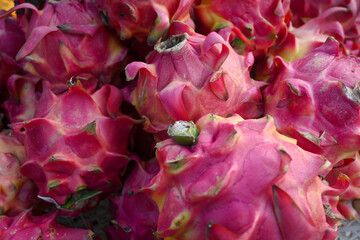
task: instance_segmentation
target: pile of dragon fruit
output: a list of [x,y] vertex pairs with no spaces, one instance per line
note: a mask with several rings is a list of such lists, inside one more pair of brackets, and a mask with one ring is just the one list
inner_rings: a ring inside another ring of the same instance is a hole
[[[278,240],[322,240],[335,239],[343,221],[358,219],[360,209],[360,1],[354,0],[139,0],[0,0],[0,239],[69,240],[93,239],[126,240],[249,240],[255,239]],[[109,204],[108,214],[110,219],[102,230],[106,236],[100,236],[90,223],[84,229],[59,222],[59,216],[75,217],[97,208],[105,199]]]

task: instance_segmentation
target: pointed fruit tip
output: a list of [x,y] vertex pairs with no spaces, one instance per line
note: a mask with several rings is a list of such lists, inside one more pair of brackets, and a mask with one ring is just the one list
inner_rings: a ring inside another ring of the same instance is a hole
[[78,77],[73,76],[73,77],[70,78],[67,82],[68,87],[70,88],[76,86],[81,85],[81,82]]
[[178,35],[174,35],[170,37],[166,40],[155,45],[154,49],[159,53],[172,52],[178,51],[184,47],[189,36],[187,33],[185,33]]
[[194,122],[190,121],[191,122],[183,121],[177,121],[172,125],[170,125],[167,132],[170,137],[180,145],[187,146],[191,146],[195,144],[196,144],[199,133],[199,132]]

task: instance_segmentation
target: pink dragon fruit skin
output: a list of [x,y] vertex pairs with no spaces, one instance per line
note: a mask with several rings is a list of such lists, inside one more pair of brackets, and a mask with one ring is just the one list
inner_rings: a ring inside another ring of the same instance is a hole
[[[42,85],[41,79],[31,74],[21,75],[14,74],[8,78],[7,85],[7,89],[9,93],[9,98],[1,105],[5,110],[5,112],[7,119],[10,123],[13,123],[25,121],[34,118],[37,104],[42,94],[41,84]],[[98,79],[89,74],[81,74],[75,77],[72,77],[71,81],[77,82],[75,81],[81,80],[83,88],[89,93],[94,93],[97,88]]]
[[5,110],[6,115],[10,123],[18,122],[27,120],[34,117],[39,96],[38,92],[36,90],[36,84],[40,79],[29,74],[25,75],[20,75],[14,74],[8,78],[7,83],[7,89],[10,95],[10,97],[1,105]]
[[[200,133],[195,146],[180,146],[171,138],[157,144],[157,156],[160,166],[160,171],[143,191],[151,195],[158,205],[160,212],[158,222],[157,237],[168,239],[215,239],[219,240],[264,239],[336,239],[336,219],[330,219],[326,216],[323,204],[334,206],[337,197],[349,184],[348,177],[340,175],[339,180],[332,188],[327,185],[317,176],[326,174],[329,170],[329,163],[320,156],[303,150],[295,144],[294,140],[278,133],[271,117],[266,117],[256,120],[244,120],[237,115],[227,118],[207,114],[196,123]],[[329,213],[333,211],[328,207]]]
[[120,90],[113,86],[106,85],[91,95],[84,90],[79,82],[70,84],[69,90],[57,96],[51,92],[49,82],[44,82],[42,95],[38,103],[34,118],[11,125],[16,136],[24,142],[26,153],[28,159],[21,168],[21,174],[33,180],[38,187],[40,196],[53,198],[59,204],[64,204],[70,195],[84,189],[97,190],[107,192],[121,185],[119,175],[130,159],[130,154],[127,149],[128,138],[132,128],[137,122],[119,112],[122,99]]
[[122,39],[127,39],[134,37],[143,42],[147,37],[147,42],[151,45],[155,44],[167,31],[172,21],[176,20],[184,22],[194,27],[194,24],[190,17],[190,9],[193,3],[193,0],[178,0],[174,1],[154,0],[137,0],[133,1],[125,0],[97,0],[101,8],[107,13],[109,20],[109,24],[116,29]]
[[[355,46],[357,45],[360,34],[360,3],[356,0],[322,0],[317,2],[311,1],[291,1],[292,22],[295,27],[303,28],[301,32],[307,35],[314,34],[314,30],[319,31],[329,36],[333,36],[337,40],[345,44],[344,46],[348,53],[349,54],[356,54],[352,51],[354,46],[349,46],[348,42],[355,42]],[[307,32],[308,29],[312,29],[313,33]]]
[[359,123],[359,106],[358,73],[360,69],[359,59],[353,56],[342,57],[339,50],[339,43],[330,37],[322,46],[316,49],[303,58],[286,64],[280,57],[276,57],[274,61],[275,67],[274,74],[271,80],[272,84],[264,89],[265,113],[274,117],[276,126],[280,133],[285,134],[297,139],[300,146],[309,151],[324,155],[334,164],[343,159],[353,158],[354,152],[360,148],[360,136],[358,128]]
[[132,62],[126,68],[127,79],[133,79],[138,75],[136,89],[132,92],[131,100],[138,111],[145,119],[145,130],[154,133],[164,133],[169,125],[177,120],[195,121],[207,113],[214,113],[224,116],[231,113],[238,113],[247,118],[257,117],[262,114],[261,95],[259,89],[260,85],[250,78],[249,70],[254,60],[251,53],[246,56],[239,56],[231,47],[227,41],[227,37],[223,37],[214,32],[206,36],[195,33],[193,29],[180,22],[174,22],[170,29],[171,37],[167,40],[156,45],[155,50],[147,59],[147,63],[141,62]]
[[316,2],[307,0],[292,0],[290,6],[292,14],[292,21],[295,27],[299,27],[305,23],[310,19],[316,18],[324,14],[328,16],[324,20],[328,22],[335,21],[339,21],[344,27],[345,32],[353,32],[352,28],[355,27],[354,24],[355,20],[359,13],[360,8],[359,2],[355,0],[321,0]]
[[[286,0],[255,0],[237,1],[231,0],[213,1],[203,0],[199,5],[194,8],[201,22],[207,29],[214,30],[228,26],[237,26],[254,44],[256,49],[266,49],[274,45],[277,39],[281,38],[282,32],[286,32],[286,23],[288,18],[290,6],[290,1]],[[231,11],[229,8],[231,5]]]
[[[2,93],[6,86],[6,82],[9,76],[13,74],[22,72],[21,66],[15,60],[16,55],[19,50],[25,41],[25,37],[24,33],[13,17],[8,17],[4,19],[0,19],[0,43],[1,41],[0,48],[0,92],[2,96],[0,98],[0,103],[5,99],[1,99],[6,95]],[[0,15],[4,12],[0,11]]]
[[[332,26],[336,23],[340,26],[341,30],[334,30],[340,27],[327,27],[330,33],[336,31],[343,34],[345,39],[351,39],[353,40],[358,38],[360,34],[359,30],[360,24],[359,26],[358,20],[360,16],[360,3],[355,0],[341,0],[339,1],[328,1],[327,3],[323,2],[322,4],[316,4],[316,8],[318,12],[316,16],[314,16],[310,19],[305,20],[305,25],[317,19],[324,25]],[[310,5],[309,3],[304,5]]]
[[351,55],[359,57],[360,55],[360,42],[358,42],[355,40],[347,40],[344,45],[345,45],[345,47],[347,55]]
[[316,48],[320,47],[324,43],[325,43],[328,37],[333,37],[340,42],[344,42],[344,33],[342,28],[339,22],[334,21],[334,22],[327,23],[323,20],[323,16],[318,18],[312,19],[305,24],[298,28],[294,28],[290,27],[288,33],[286,37],[282,43],[275,47],[270,49],[269,52],[273,56],[279,56],[283,58],[285,62],[294,61],[300,59],[304,57]]
[[[17,53],[24,43],[25,41],[25,35],[16,21],[17,20],[13,17],[11,16],[0,20],[0,26],[1,30],[0,39],[2,43],[0,47],[0,53],[5,54],[14,59],[15,58]],[[0,11],[0,15],[4,13],[4,11]]]
[[316,48],[321,46],[330,36],[343,43],[345,39],[344,29],[339,21],[329,21],[325,19],[331,15],[331,11],[328,11],[323,14],[315,18],[309,20],[304,24],[297,28],[295,28],[290,24],[287,33],[281,41],[261,54],[258,53],[255,61],[256,65],[254,67],[255,78],[266,81],[270,78],[273,60],[276,56],[280,56],[285,62],[294,61],[302,58],[308,54]]
[[355,220],[360,216],[358,210],[354,207],[354,203],[360,199],[360,157],[358,151],[355,156],[355,160],[347,165],[341,167],[333,168],[329,174],[327,174],[326,179],[331,185],[336,181],[336,177],[339,173],[347,175],[351,181],[350,180],[350,185],[345,192],[341,194],[339,202],[337,208],[342,215],[346,218],[351,220]]
[[[278,43],[267,50],[263,55],[257,54],[256,63],[254,70],[257,79],[267,80],[271,72],[271,65],[275,56],[280,56],[285,62],[294,61],[302,58],[316,48],[321,46],[325,42],[328,37],[333,37],[342,44],[343,42],[344,52],[348,55],[356,55],[359,49],[356,40],[359,36],[358,29],[360,25],[356,21],[360,9],[360,5],[355,1],[343,1],[318,1],[315,5],[313,1],[292,1],[292,21],[289,25],[286,33],[282,39]],[[298,19],[302,19],[300,24]],[[305,12],[305,15],[300,15]]]
[[103,24],[97,6],[90,1],[61,0],[63,1],[46,1],[44,8],[41,10],[36,9],[33,4],[25,3],[21,4],[8,11],[8,14],[17,9],[28,8],[33,11],[30,21],[25,26],[26,41],[16,56],[16,60],[26,59],[25,69],[29,72],[53,83],[53,89],[59,89],[58,91],[66,89],[66,82],[72,77],[83,73],[92,74],[95,78],[100,78],[102,84],[109,83],[114,72],[120,68],[127,51],[115,34]]
[[37,190],[34,184],[20,174],[19,168],[26,161],[24,146],[14,137],[10,137],[10,131],[4,129],[0,134],[0,215],[5,214],[9,216],[13,216],[29,207],[36,202],[36,198]]
[[93,232],[89,230],[84,229],[80,229],[70,228],[59,225],[56,221],[56,217],[59,212],[54,211],[41,216],[34,216],[30,210],[26,210],[21,213],[15,217],[0,216],[0,238],[3,239],[13,240],[28,239],[34,239],[50,240],[54,239],[61,240],[94,240],[95,236]]
[[116,209],[115,220],[112,222],[116,224],[107,230],[109,238],[115,240],[119,239],[135,240],[139,239],[148,240],[155,240],[155,235],[153,234],[157,227],[157,222],[159,211],[155,202],[146,194],[140,191],[143,187],[147,185],[151,180],[159,171],[159,166],[157,160],[154,158],[146,162],[133,162],[134,167],[129,176],[125,181],[121,196],[116,196],[111,198],[112,205],[112,209]]

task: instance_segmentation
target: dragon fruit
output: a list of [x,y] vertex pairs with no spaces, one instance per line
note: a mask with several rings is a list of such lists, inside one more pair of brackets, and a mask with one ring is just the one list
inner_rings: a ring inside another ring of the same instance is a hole
[[149,44],[152,45],[156,43],[167,31],[172,21],[177,20],[188,24],[194,27],[194,24],[190,17],[190,9],[194,1],[195,0],[178,0],[174,1],[152,0],[131,0],[133,1],[125,0],[97,0],[97,1],[107,17],[111,26],[116,29],[122,39],[127,39],[134,37],[143,42],[145,38]]
[[50,240],[54,239],[59,240],[93,240],[95,236],[93,232],[89,230],[83,229],[68,228],[60,225],[56,222],[56,217],[58,213],[56,211],[40,216],[34,216],[31,210],[26,210],[21,213],[15,217],[0,216],[0,239],[7,239],[12,240],[19,239]]
[[[24,33],[13,17],[8,17],[4,19],[0,19],[0,40],[1,44],[0,45],[0,103],[3,101],[5,96],[8,96],[5,92],[7,79],[13,74],[17,73],[21,73],[22,71],[21,65],[15,61],[16,54],[25,42],[25,37]],[[4,12],[0,10],[0,15]]]
[[34,184],[24,177],[20,175],[19,168],[25,161],[25,150],[23,145],[15,138],[10,136],[10,131],[4,130],[0,133],[0,214],[5,214],[11,216],[15,215],[20,212],[29,207],[36,202],[36,198],[37,190]]
[[309,151],[320,154],[324,154],[334,165],[343,160],[350,160],[354,158],[354,154],[360,147],[360,137],[358,126],[360,122],[359,113],[359,98],[358,73],[360,69],[359,59],[353,56],[341,56],[338,42],[330,37],[322,46],[314,50],[305,57],[294,62],[286,63],[278,56],[274,61],[275,66],[273,77],[269,80],[273,83],[264,89],[265,113],[274,117],[276,126],[280,133],[288,135],[298,140],[298,145]]
[[[328,173],[330,164],[323,157],[303,150],[295,144],[295,140],[277,133],[272,117],[266,117],[256,120],[243,120],[238,114],[228,118],[222,118],[211,114],[205,116],[198,121],[196,126],[200,133],[193,146],[181,146],[171,138],[157,144],[157,156],[160,166],[160,172],[143,191],[151,195],[158,205],[160,212],[156,234],[159,238],[172,239],[212,239],[216,240],[249,239],[335,239],[337,227],[336,222],[337,211],[331,209],[330,199],[337,201],[336,196],[345,190],[349,183],[347,176],[340,175],[336,184],[332,187],[328,186],[318,177]],[[180,134],[188,139],[191,126],[181,123],[179,128],[188,133]],[[170,135],[176,139],[180,130],[175,131],[169,130]]]
[[350,180],[350,185],[345,192],[341,194],[339,202],[337,208],[342,215],[347,219],[354,220],[360,216],[358,211],[354,206],[357,200],[360,199],[360,158],[359,153],[356,153],[355,160],[347,165],[341,167],[333,168],[329,174],[327,174],[326,179],[331,185],[336,181],[336,177],[339,173],[347,175],[351,181]]
[[257,79],[261,79],[267,82],[271,74],[271,69],[273,61],[276,56],[280,56],[285,62],[294,61],[302,58],[316,48],[321,46],[330,36],[333,37],[340,42],[344,42],[345,38],[343,29],[341,25],[338,21],[330,21],[332,22],[325,21],[327,15],[325,14],[308,21],[304,24],[297,28],[294,28],[290,23],[289,25],[287,33],[282,40],[275,46],[270,47],[267,51],[257,55],[256,64],[254,67],[254,72]]
[[290,0],[248,0],[242,1],[224,0],[220,1],[210,0],[202,0],[200,5],[196,6],[195,10],[202,25],[204,25],[206,29],[214,30],[228,26],[235,26],[239,28],[248,39],[252,41],[257,50],[266,49],[274,45],[277,41],[281,40],[282,36],[287,32],[287,23],[290,16]]
[[[347,0],[343,1],[322,1],[316,4],[316,8],[313,3],[301,4],[305,7],[312,8],[311,10],[309,9],[304,14],[310,19],[308,19],[300,14],[300,17],[297,11],[303,10],[296,1],[291,3],[295,5],[293,12],[294,20],[293,22],[295,26],[300,25],[296,23],[296,19],[300,18],[305,21],[305,22],[298,27],[303,27],[304,25],[308,25],[308,29],[313,27],[320,28],[322,32],[327,33],[336,38],[337,40],[342,42],[346,40],[353,39],[351,40],[358,39],[360,35],[359,28],[360,26],[358,22],[360,10],[360,3],[355,0]],[[317,14],[311,17],[310,16],[315,14],[311,11],[316,9]]]
[[169,125],[177,120],[195,121],[207,113],[214,113],[223,116],[236,112],[246,118],[251,118],[260,116],[262,112],[261,95],[259,88],[260,84],[251,79],[249,71],[254,60],[251,53],[245,56],[240,56],[232,49],[227,40],[229,33],[226,28],[222,33],[224,37],[214,32],[205,37],[199,34],[183,23],[175,22],[170,29],[171,36],[165,41],[155,45],[155,51],[148,57],[147,62],[132,62],[126,68],[127,79],[134,79],[138,75],[136,87],[131,95],[130,100],[145,120],[144,130],[157,134],[159,138],[163,137]]
[[[29,119],[34,118],[37,105],[38,101],[41,96],[42,89],[41,87],[42,83],[40,79],[30,74],[22,75],[15,75],[10,76],[7,82],[7,89],[9,93],[9,98],[1,105],[5,110],[6,115],[7,119],[10,123],[14,123],[24,121]],[[82,79],[83,86],[86,91],[91,94],[95,92],[97,88],[97,84],[98,80],[89,74],[82,74],[73,78],[70,80],[75,82]]]
[[7,89],[9,93],[9,97],[2,105],[5,111],[7,118],[10,123],[18,122],[27,120],[34,117],[39,96],[39,94],[36,90],[36,84],[40,79],[29,74],[25,75],[20,75],[14,74],[8,78],[7,83]]
[[[256,79],[268,80],[272,63],[275,56],[281,56],[285,62],[294,61],[302,58],[310,52],[324,43],[329,36],[333,37],[339,42],[344,44],[344,53],[355,55],[359,51],[356,40],[359,36],[355,22],[360,8],[354,1],[341,1],[337,2],[329,1],[321,1],[316,3],[309,1],[292,1],[293,17],[292,22],[289,23],[288,30],[282,39],[276,45],[271,47],[265,52],[257,55],[256,64],[254,67]],[[303,11],[308,18],[300,18],[304,21],[301,24],[298,22],[299,18],[298,14]]]
[[344,42],[344,34],[340,24],[337,22],[333,22],[326,24],[322,21],[322,18],[316,18],[310,20],[305,24],[298,28],[290,27],[287,35],[284,40],[277,46],[269,49],[268,54],[272,56],[272,61],[275,56],[279,56],[283,58],[285,62],[294,61],[300,59],[304,57],[316,48],[320,47],[324,43],[325,43],[328,37],[333,37],[340,42]]
[[108,229],[108,233],[109,239],[124,239],[131,240],[144,239],[142,240],[150,239],[155,240],[155,237],[153,233],[157,227],[157,221],[159,213],[157,205],[147,194],[140,192],[141,188],[148,184],[153,177],[159,172],[159,166],[157,160],[154,158],[146,162],[133,162],[133,168],[129,176],[125,181],[121,196],[111,197],[112,205],[111,209],[116,209],[115,220],[111,221],[115,225]]
[[44,199],[53,199],[55,204],[67,206],[66,204],[73,194],[85,189],[90,191],[90,195],[95,191],[110,192],[121,185],[120,174],[130,160],[130,154],[127,149],[129,135],[133,126],[139,122],[131,118],[121,114],[119,110],[122,100],[121,91],[114,86],[106,85],[91,95],[84,90],[79,82],[69,82],[69,90],[57,96],[51,91],[49,82],[43,82],[43,92],[36,108],[35,117],[26,121],[12,124],[11,127],[17,137],[23,141],[26,149],[27,160],[20,170],[22,175],[27,177],[35,182],[39,189],[39,196]]
[[29,72],[53,83],[53,88],[59,92],[66,89],[66,83],[71,77],[86,73],[100,79],[100,84],[109,83],[113,74],[121,67],[121,62],[126,55],[127,51],[115,34],[103,24],[98,9],[95,4],[90,1],[63,0],[59,1],[46,1],[44,8],[39,11],[34,5],[27,3],[20,4],[7,12],[3,17],[16,10],[25,8],[32,10],[31,18],[28,23],[24,23],[26,19],[20,18],[22,24],[25,31],[26,41],[16,56],[17,60],[26,59],[25,69]]
[[355,21],[359,14],[360,8],[359,10],[360,5],[357,0],[321,0],[316,2],[309,0],[294,0],[290,2],[290,7],[292,15],[292,22],[295,27],[299,27],[307,22],[311,19],[321,16],[324,23],[339,22],[344,28],[344,32],[352,33],[357,35],[358,31]]
[[358,50],[357,44],[359,44],[358,40],[360,36],[360,3],[356,0],[321,0],[316,2],[312,1],[302,1],[294,0],[296,1],[291,1],[292,23],[296,28],[303,28],[300,34],[303,33],[308,36],[314,34],[314,30],[329,36],[333,36],[334,38],[342,43],[345,43],[344,46],[348,54],[357,54],[353,52]]
[[[196,0],[0,0],[0,239],[91,239],[94,232],[109,239],[206,240],[271,239],[327,240],[335,239],[341,220],[360,217],[360,166],[359,105],[360,4],[358,0]],[[88,229],[69,229],[64,226]]]

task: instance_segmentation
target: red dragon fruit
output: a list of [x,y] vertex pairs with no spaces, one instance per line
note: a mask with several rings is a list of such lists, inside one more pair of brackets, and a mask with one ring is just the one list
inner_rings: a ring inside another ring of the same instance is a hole
[[160,166],[160,172],[144,190],[151,195],[158,205],[160,211],[157,233],[158,238],[173,239],[207,239],[211,240],[268,239],[336,239],[336,209],[332,210],[327,197],[340,194],[349,184],[346,176],[340,175],[334,188],[325,184],[318,176],[326,174],[329,170],[330,163],[320,156],[303,150],[295,144],[294,140],[278,133],[271,117],[266,117],[256,120],[244,120],[237,115],[227,118],[223,118],[213,115],[207,115],[200,119],[196,125],[200,133],[198,137],[191,137],[194,124],[175,123],[169,130],[170,136],[185,145],[193,141],[193,146],[181,146],[171,138],[157,144],[157,156]]
[[[7,82],[7,89],[9,93],[9,98],[1,105],[5,110],[6,115],[7,119],[10,123],[14,123],[24,121],[30,119],[34,117],[37,105],[42,93],[41,82],[39,78],[34,76],[30,74],[22,75],[15,75],[10,76]],[[98,79],[89,74],[82,74],[72,78],[71,81],[82,80],[83,86],[88,93],[92,93],[96,91]]]
[[[9,76],[13,74],[22,72],[22,68],[15,60],[16,55],[19,50],[25,42],[25,37],[24,33],[13,17],[8,17],[4,19],[0,19],[0,43],[1,41],[0,48],[0,103],[3,101],[5,96],[7,96],[4,92],[6,86],[6,82]],[[0,8],[0,15],[4,13],[2,12]]]
[[[344,43],[344,53],[351,54],[356,54],[359,50],[356,40],[359,36],[357,27],[355,23],[360,9],[358,5],[353,1],[322,1],[314,3],[313,1],[292,1],[293,18],[291,23],[289,23],[288,30],[282,39],[276,45],[271,47],[261,56],[257,56],[256,63],[254,70],[257,79],[262,79],[267,80],[271,73],[270,69],[275,56],[281,56],[285,62],[294,61],[303,57],[316,48],[321,46],[329,36],[333,37],[341,43]],[[309,18],[302,18],[303,22],[300,24],[298,21],[300,12],[304,12]]]
[[[321,32],[334,37],[339,41],[343,43],[349,55],[350,54],[354,54],[354,50],[358,50],[357,44],[359,43],[360,31],[360,3],[356,0],[321,0],[316,2],[307,0],[303,1],[296,0],[291,2],[292,22],[295,27],[305,28],[301,32],[307,35],[313,34],[314,29]],[[308,30],[312,30],[311,32],[305,32]]]
[[328,37],[333,37],[340,42],[344,42],[344,35],[343,30],[339,22],[324,23],[322,18],[317,18],[310,20],[305,24],[298,28],[290,27],[288,33],[283,41],[277,46],[269,49],[268,55],[272,55],[272,61],[275,56],[281,56],[286,62],[293,61],[303,58],[305,56],[313,50],[318,47],[325,43]]
[[43,82],[43,92],[37,106],[35,117],[26,121],[17,123],[11,125],[17,137],[23,141],[26,149],[27,160],[21,168],[21,173],[35,182],[39,189],[39,195],[44,199],[53,198],[57,204],[65,204],[71,195],[83,190],[109,192],[120,186],[120,173],[130,160],[130,154],[127,149],[128,138],[133,125],[138,123],[131,118],[121,114],[119,110],[122,100],[121,91],[114,86],[106,85],[91,95],[83,89],[80,82],[69,82],[69,90],[57,96],[51,92],[49,82]]
[[325,13],[327,17],[322,20],[329,23],[332,22],[340,21],[345,28],[345,32],[349,31],[350,32],[353,27],[356,27],[355,20],[359,13],[359,9],[360,5],[357,0],[321,0],[317,1],[305,0],[292,0],[290,6],[291,11],[292,15],[292,22],[295,27],[299,27],[304,24],[311,19],[317,18],[318,17]]
[[289,0],[245,0],[241,1],[229,0],[202,0],[200,5],[195,7],[195,11],[199,18],[202,25],[211,30],[215,30],[227,26],[234,26],[239,28],[247,38],[251,40],[255,46],[256,49],[266,49],[274,45],[276,41],[280,40],[286,32],[286,27],[289,16],[290,2]]
[[96,0],[104,11],[109,20],[109,24],[116,29],[122,39],[127,39],[134,37],[143,42],[143,40],[147,38],[148,43],[152,45],[156,43],[159,38],[166,33],[172,21],[176,20],[184,22],[192,26],[194,26],[193,22],[190,17],[190,9],[194,0],[177,0],[173,1],[155,0],[131,0],[133,1],[125,0]]
[[37,189],[34,184],[20,174],[19,168],[25,161],[25,150],[23,145],[15,138],[10,136],[10,131],[4,130],[0,134],[0,215],[5,214],[11,216],[15,215],[34,204],[36,200]]
[[279,56],[286,62],[298,60],[302,58],[316,48],[321,46],[326,41],[329,36],[333,37],[340,42],[345,42],[345,37],[343,28],[339,21],[326,21],[328,14],[324,14],[308,21],[304,24],[297,28],[294,28],[291,23],[289,25],[287,33],[281,41],[277,45],[270,48],[265,52],[258,54],[256,61],[257,64],[254,67],[256,79],[268,80],[271,74],[271,69],[274,57]]
[[91,240],[95,239],[95,235],[92,231],[84,229],[80,229],[70,228],[59,225],[56,221],[56,217],[58,213],[56,211],[40,216],[34,216],[30,210],[26,210],[15,217],[0,216],[0,239],[15,240],[25,239],[38,240],[54,240],[52,239],[61,240]]
[[63,0],[59,1],[46,1],[44,8],[40,11],[33,4],[25,3],[18,5],[4,15],[5,16],[15,10],[26,8],[31,9],[32,13],[30,21],[26,24],[22,23],[25,27],[26,41],[16,56],[16,60],[26,59],[25,69],[33,74],[53,83],[53,89],[59,89],[58,91],[66,89],[66,83],[71,77],[86,73],[91,74],[96,78],[100,78],[102,83],[109,83],[114,72],[121,67],[121,62],[124,58],[127,51],[115,34],[103,24],[98,9],[95,4],[90,1]]
[[18,122],[27,120],[34,117],[39,96],[39,94],[36,90],[36,84],[40,79],[29,74],[25,75],[17,75],[15,74],[8,78],[7,83],[7,89],[9,93],[9,97],[2,105],[5,111],[7,118],[10,123]]
[[323,45],[310,53],[302,59],[286,64],[280,57],[276,57],[274,61],[275,67],[273,76],[271,80],[272,84],[263,90],[265,105],[265,113],[274,117],[276,126],[280,133],[288,135],[297,139],[300,146],[309,151],[324,155],[334,164],[341,160],[353,159],[354,154],[360,147],[360,135],[358,127],[360,120],[359,116],[360,102],[359,97],[358,74],[360,70],[359,59],[353,56],[342,57],[339,51],[339,43],[330,37]]
[[[138,111],[145,119],[145,130],[154,133],[163,134],[170,124],[177,120],[191,120],[195,121],[207,113],[214,113],[223,116],[233,113],[238,113],[247,118],[257,117],[261,115],[261,96],[258,83],[251,79],[249,71],[254,61],[252,53],[245,56],[240,56],[233,50],[228,42],[227,37],[223,37],[217,33],[213,32],[206,36],[195,33],[193,29],[179,22],[175,22],[170,29],[171,35],[167,40],[156,45],[155,50],[147,60],[147,63],[141,62],[132,62],[126,68],[127,79],[133,79],[138,75],[136,88],[132,93],[131,100]],[[224,36],[226,31],[227,29],[223,31]]]
[[[334,1],[321,1],[315,5],[314,3],[310,3],[310,1],[306,1],[301,4],[304,8],[312,8],[307,11],[303,13],[299,13],[298,11],[305,10],[298,6],[299,4],[295,1],[291,3],[297,6],[292,8],[294,18],[294,26],[299,27],[303,24],[308,25],[314,24],[321,28],[330,32],[337,32],[338,35],[342,35],[343,39],[357,39],[360,33],[359,30],[360,25],[358,25],[357,20],[360,16],[360,3],[355,0],[338,0]],[[304,21],[300,26],[296,20],[300,18]],[[316,14],[312,13],[315,9]],[[340,39],[333,36],[338,40]],[[303,14],[306,16],[301,16]]]
[[326,176],[326,180],[331,184],[332,184],[336,181],[336,177],[339,173],[347,175],[351,180],[350,185],[343,194],[341,194],[339,202],[337,208],[342,215],[347,219],[354,220],[360,216],[358,211],[354,205],[360,198],[360,158],[359,153],[356,153],[355,160],[349,164],[345,166],[341,167],[333,168],[330,173]]
[[153,233],[156,231],[159,212],[157,205],[148,195],[140,191],[143,187],[147,185],[151,180],[159,171],[159,166],[157,160],[154,158],[146,162],[133,162],[133,168],[129,176],[126,180],[121,195],[111,198],[113,207],[110,209],[116,209],[115,220],[111,221],[115,225],[108,229],[109,239],[115,240],[120,239],[135,240],[139,239],[146,240],[155,240],[155,236]]

